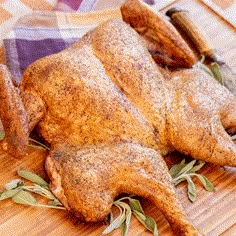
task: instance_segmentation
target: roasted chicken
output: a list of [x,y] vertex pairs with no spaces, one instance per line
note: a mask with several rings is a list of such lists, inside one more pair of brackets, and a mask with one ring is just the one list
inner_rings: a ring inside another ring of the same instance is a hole
[[113,200],[121,193],[130,193],[152,200],[163,213],[176,235],[200,235],[188,220],[176,196],[171,177],[163,158],[168,152],[175,150],[199,159],[221,165],[236,166],[236,146],[225,130],[236,131],[236,99],[230,92],[205,73],[196,69],[186,69],[163,75],[148,51],[143,40],[135,30],[121,20],[112,20],[104,23],[88,33],[77,43],[61,52],[41,59],[30,65],[24,74],[19,88],[14,87],[10,74],[5,66],[0,66],[0,114],[6,135],[1,144],[2,149],[17,157],[24,156],[27,149],[29,135],[35,127],[38,133],[50,146],[50,151],[46,161],[46,169],[51,181],[50,189],[66,208],[82,220],[88,222],[102,221],[110,212]]

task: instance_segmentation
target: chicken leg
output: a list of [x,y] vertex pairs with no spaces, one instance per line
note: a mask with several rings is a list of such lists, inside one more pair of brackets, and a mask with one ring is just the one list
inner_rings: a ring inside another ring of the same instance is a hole
[[[188,220],[180,204],[177,199],[171,177],[164,161],[160,154],[152,149],[143,147],[139,144],[125,143],[107,146],[103,145],[79,150],[75,147],[63,147],[61,146],[55,147],[46,161],[46,169],[51,181],[50,187],[55,195],[63,204],[69,210],[82,220],[88,222],[101,221],[109,214],[114,199],[121,193],[126,193],[138,195],[153,201],[157,207],[161,210],[173,229],[177,235],[198,235],[198,232]],[[69,154],[67,150],[71,150]]]

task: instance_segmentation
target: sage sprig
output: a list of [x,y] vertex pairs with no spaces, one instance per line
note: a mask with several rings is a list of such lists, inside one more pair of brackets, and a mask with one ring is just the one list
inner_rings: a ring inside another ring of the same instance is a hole
[[[46,150],[50,150],[49,147],[48,147],[42,143],[34,139],[29,137],[29,139],[27,139],[31,142],[27,145],[34,148],[37,148]],[[6,132],[2,131],[0,133],[0,140],[4,139],[5,135],[5,133]],[[34,143],[36,144],[31,144]]]
[[[1,192],[0,193],[0,200],[4,200],[10,198],[11,198],[13,202],[20,204],[39,207],[43,207],[61,209],[65,210],[65,209],[59,201],[55,197],[49,189],[48,184],[43,178],[30,171],[22,170],[18,170],[17,172],[19,176],[30,181],[34,183],[33,185],[25,185],[24,181],[20,179],[17,179],[13,180],[5,185],[5,190]],[[50,200],[47,204],[43,204],[39,203],[36,199],[30,192],[34,193],[35,194],[40,195]]]
[[188,187],[188,198],[193,202],[195,201],[197,194],[196,186],[195,185],[193,181],[193,177],[198,177],[198,178],[203,185],[206,190],[211,192],[215,191],[214,186],[208,179],[208,178],[201,174],[195,173],[199,170],[204,166],[205,162],[201,161],[198,161],[194,160],[188,163],[185,163],[185,159],[183,159],[180,163],[175,165],[171,167],[169,171],[173,179],[174,184],[177,185],[183,181],[187,181]]
[[[22,170],[18,170],[17,172],[19,176],[34,183],[34,185],[28,186],[20,179],[13,180],[5,185],[5,190],[0,193],[0,201],[11,198],[13,202],[20,204],[39,207],[43,207],[61,209],[66,210],[50,191],[47,183],[44,179],[30,171]],[[122,236],[127,236],[129,230],[132,213],[149,231],[153,232],[154,236],[158,236],[157,226],[155,220],[151,217],[145,214],[139,201],[131,196],[116,200],[112,204],[119,209],[120,213],[118,217],[113,220],[113,213],[110,214],[111,223],[103,232],[103,234],[107,234],[120,227],[122,230]],[[193,181],[193,177],[197,176],[207,191],[214,191],[214,185],[203,175],[195,173],[204,166],[205,162],[194,160],[186,164],[184,159],[178,164],[172,166],[169,171],[173,179],[174,184],[177,185],[186,180],[188,184],[188,196],[191,201],[195,201],[197,194],[196,186]],[[48,204],[40,204],[30,192],[40,195],[49,199]],[[37,145],[28,144],[31,146],[48,150],[50,149],[43,144],[29,137],[29,141],[36,143]],[[5,136],[4,132],[0,132],[0,141]],[[209,68],[205,66],[205,69],[212,75],[213,75]],[[236,134],[230,138],[236,141]]]
[[111,217],[112,220],[110,224],[103,232],[103,234],[107,234],[120,227],[122,228],[122,236],[127,236],[129,230],[131,218],[132,213],[149,231],[153,232],[154,236],[158,236],[158,232],[157,227],[155,220],[151,217],[145,214],[139,201],[131,196],[127,197],[124,197],[113,202],[113,205],[117,207],[118,208],[120,212],[119,216],[115,219],[113,221],[113,217]]

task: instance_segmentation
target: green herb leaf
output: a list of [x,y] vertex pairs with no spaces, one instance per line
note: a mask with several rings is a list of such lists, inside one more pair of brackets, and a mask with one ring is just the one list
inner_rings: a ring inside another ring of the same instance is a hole
[[200,63],[202,63],[202,65],[205,61],[205,55],[203,54],[201,54],[201,58]]
[[126,221],[124,221],[121,226],[121,232],[122,230],[121,234],[122,236],[126,236],[126,232],[128,231],[126,226],[126,222],[125,224]]
[[20,189],[9,189],[11,190],[6,190],[2,192],[1,192],[0,196],[0,200],[4,200],[12,197],[20,191]]
[[139,200],[131,198],[129,198],[129,204],[131,208],[132,211],[136,211],[140,212],[144,214],[144,212],[141,205]]
[[197,176],[205,188],[206,190],[211,192],[215,191],[214,185],[210,182],[208,178],[202,175],[198,174],[195,176]]
[[188,197],[192,202],[195,201],[197,194],[196,188],[194,183],[192,179],[193,176],[197,176],[200,180],[204,186],[206,190],[210,191],[214,191],[214,187],[212,183],[204,176],[199,174],[194,173],[199,170],[204,166],[205,162],[203,161],[199,161],[193,160],[187,164],[186,165],[184,160],[183,160],[178,164],[177,164],[170,168],[170,172],[172,176],[174,185],[178,185],[180,183],[184,181],[187,181],[188,185]]
[[175,180],[175,178],[173,181],[175,186],[184,181],[186,181],[186,178],[184,177],[180,178],[179,178]]
[[219,63],[218,65],[215,61],[214,63],[212,63],[211,62],[210,67],[215,79],[221,84],[223,85],[224,84],[223,79],[221,73]]
[[40,148],[44,149],[45,150],[50,150],[50,148],[38,141],[34,139],[30,138],[29,137],[29,141],[36,143],[37,145],[28,144],[30,145],[29,146]]
[[122,236],[126,236],[128,235],[129,227],[130,227],[131,215],[132,213],[130,207],[126,212],[125,222],[123,222],[122,227]]
[[45,197],[49,199],[54,200],[55,198],[55,197],[48,188],[43,187],[45,186],[39,186],[41,185],[34,184],[34,186],[26,186],[22,188],[25,190],[30,191]]
[[114,204],[115,205],[117,205],[123,208],[123,210],[130,210],[130,206],[126,203],[118,200],[119,201],[115,201]]
[[188,196],[191,201],[194,202],[196,198],[197,194],[195,185],[192,180],[191,177],[187,176],[189,177],[186,177],[186,179],[188,183]]
[[[120,215],[113,221],[111,223],[103,232],[103,234],[106,234],[111,232],[119,227],[123,228],[122,229],[122,236],[127,236],[130,225],[131,218],[132,212],[138,220],[150,231],[154,233],[155,236],[159,235],[158,234],[157,227],[155,222],[154,219],[149,216],[145,215],[141,205],[139,201],[137,199],[133,199],[130,195],[129,197],[124,197],[115,201],[113,204],[114,205],[118,207],[120,211]],[[122,202],[125,200],[129,200],[129,204],[125,203],[127,202]]]
[[109,215],[109,219],[110,225],[111,223],[114,219],[114,217],[112,211],[111,211]]
[[144,223],[146,219],[146,215],[144,213],[134,210],[133,209],[133,213],[138,220],[142,223],[144,224]]
[[48,183],[42,178],[34,173],[30,171],[22,170],[19,169],[17,172],[20,177],[21,175],[21,177],[26,179],[32,182],[41,186],[48,186]]
[[201,62],[197,62],[193,67],[194,68],[200,69],[207,73],[208,74],[212,77],[214,78],[214,75],[212,71],[208,66]]
[[198,160],[197,165],[196,165],[188,172],[190,173],[194,173],[202,168],[205,164],[205,162],[200,160]]
[[28,192],[27,192],[23,190],[20,191],[12,197],[12,200],[16,203],[26,205],[35,206],[37,203],[36,199]]
[[145,226],[146,228],[150,230],[150,231],[154,233],[154,236],[158,236],[158,232],[157,227],[155,220],[151,217],[147,215],[146,214]]
[[169,171],[170,175],[173,177],[171,178],[174,178],[179,175],[179,173],[183,168],[186,164],[185,163],[185,159],[184,159],[178,164],[176,164],[171,167]]
[[24,184],[24,182],[20,179],[15,179],[5,185],[5,188],[8,190],[14,189],[20,186],[23,186]]
[[154,236],[157,236],[158,234],[157,226],[155,220],[151,217],[147,215],[141,213],[141,212],[134,210],[133,212],[136,218],[150,231],[154,233]]
[[183,169],[179,172],[178,176],[180,176],[182,174],[188,173],[193,167],[196,162],[196,160],[193,160],[190,162],[182,168]]
[[1,132],[0,133],[0,140],[3,140],[5,136],[5,132],[3,131]]
[[61,202],[59,200],[55,199],[53,200],[48,202],[48,205],[53,206],[62,206]]
[[103,234],[107,234],[120,227],[125,220],[125,212],[123,212],[107,227],[103,232]]

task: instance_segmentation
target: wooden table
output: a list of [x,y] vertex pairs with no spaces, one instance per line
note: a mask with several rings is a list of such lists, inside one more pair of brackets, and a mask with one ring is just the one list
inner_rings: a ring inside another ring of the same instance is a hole
[[[195,226],[203,233],[208,236],[219,236],[217,235],[231,236],[236,235],[236,169],[228,167],[224,168],[212,165],[208,165],[200,172],[207,176],[214,184],[216,188],[216,192],[212,193],[205,191],[201,185],[197,182],[198,195],[197,199],[193,204],[186,198],[186,185],[183,184],[177,187],[177,193],[187,213]],[[51,209],[35,208],[14,204],[9,199],[0,203],[0,236],[28,236],[35,235],[42,236],[46,235],[53,236],[92,235],[90,236],[100,235],[106,226],[102,224],[83,224],[76,222],[76,219],[70,218],[69,214],[65,211]],[[222,53],[226,61],[231,67],[236,68],[236,39],[235,30],[218,16],[208,8],[203,5],[199,1],[179,0],[171,6],[180,6],[189,10],[194,18],[205,30],[212,42]],[[17,160],[0,151],[0,187],[4,187],[4,184],[17,177],[16,172],[17,168],[29,169],[45,177],[44,168],[44,162],[47,152],[40,150],[30,149],[30,154],[21,160]],[[173,235],[167,222],[161,214],[149,200],[142,200],[142,202],[145,212],[153,217],[157,222],[160,235]],[[140,225],[136,219],[132,218],[129,236],[152,235]],[[110,235],[121,235],[120,230],[117,230]]]

